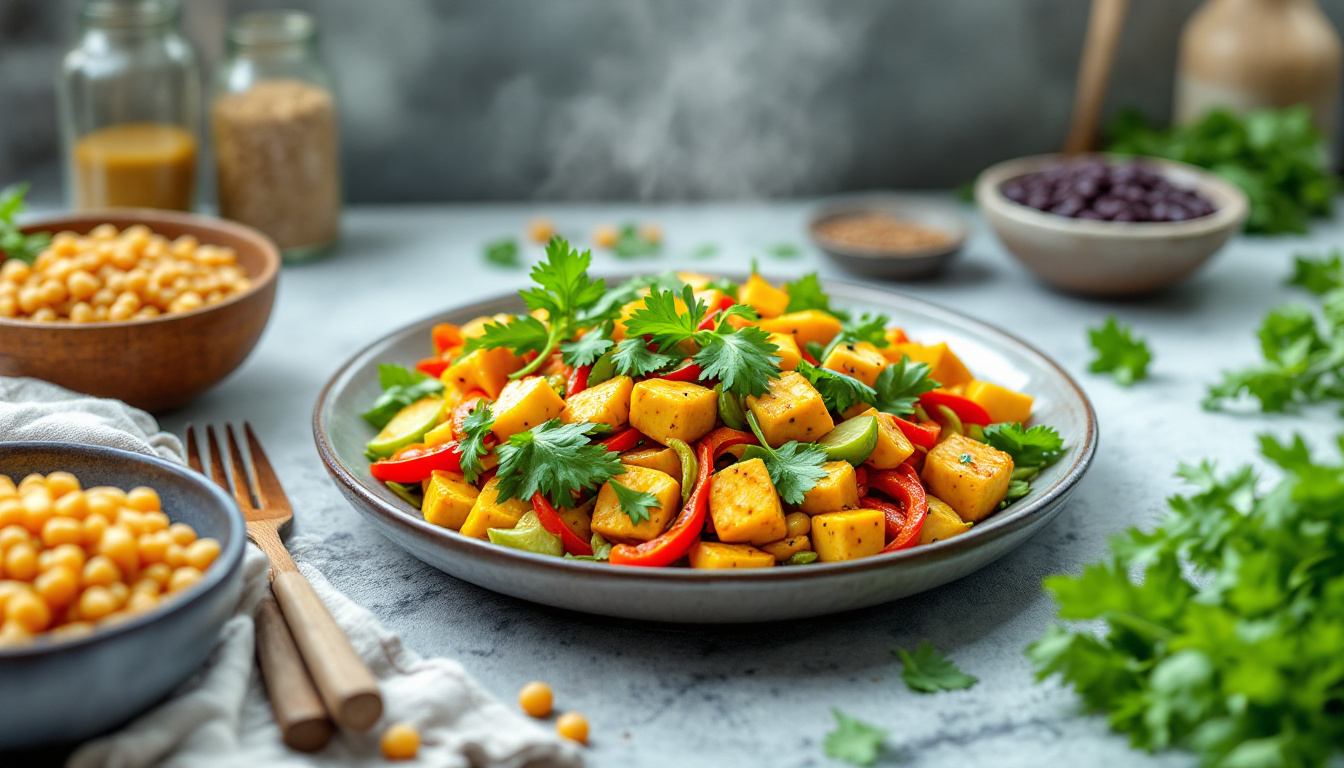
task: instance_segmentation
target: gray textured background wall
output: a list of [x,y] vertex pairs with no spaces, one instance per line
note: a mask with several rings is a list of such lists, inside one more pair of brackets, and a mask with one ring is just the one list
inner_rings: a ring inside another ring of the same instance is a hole
[[[278,3],[253,0],[184,0],[184,25],[210,72],[220,55],[225,20],[244,9],[299,6],[316,14],[341,89],[348,198],[355,202],[484,199],[702,198],[804,195],[855,187],[954,187],[996,159],[1057,148],[1065,132],[1088,4],[1085,0],[335,0]],[[57,62],[76,36],[77,0],[0,0],[0,182],[32,177],[39,200],[60,199],[52,83]],[[1178,32],[1198,0],[1133,0],[1107,108],[1133,104],[1159,120],[1168,117]],[[1336,25],[1344,22],[1344,0],[1321,0]]]

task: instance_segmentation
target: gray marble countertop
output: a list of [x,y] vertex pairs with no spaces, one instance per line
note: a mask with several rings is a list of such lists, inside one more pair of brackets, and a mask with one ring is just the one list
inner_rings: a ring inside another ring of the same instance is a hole
[[[1160,296],[1132,302],[1095,302],[1053,293],[1016,265],[978,221],[964,252],[947,275],[934,281],[890,286],[1003,327],[1053,356],[1083,384],[1100,416],[1101,442],[1095,463],[1062,516],[1029,544],[971,576],[926,594],[864,611],[803,621],[743,627],[685,627],[638,624],[553,610],[484,591],[425,566],[366,526],[330,482],[314,448],[309,424],[318,391],[339,365],[358,348],[404,324],[452,306],[520,288],[526,272],[487,266],[480,257],[483,242],[521,233],[530,217],[544,214],[581,243],[598,223],[657,221],[667,236],[663,255],[633,262],[597,255],[595,272],[659,271],[674,267],[743,272],[754,254],[766,274],[789,278],[817,268],[827,277],[846,277],[806,244],[803,202],[660,206],[544,205],[360,207],[347,212],[344,244],[327,261],[284,270],[274,317],[257,351],[237,373],[198,402],[163,419],[165,428],[179,432],[188,421],[250,420],[257,428],[296,507],[297,555],[323,569],[333,583],[396,630],[421,654],[454,657],[500,698],[511,701],[529,679],[546,679],[556,690],[557,709],[582,711],[591,722],[591,765],[803,766],[833,764],[821,750],[833,706],[891,731],[885,763],[916,766],[1195,765],[1188,754],[1137,754],[1099,718],[1083,716],[1072,693],[1052,684],[1036,685],[1022,651],[1052,619],[1054,606],[1038,585],[1045,574],[1074,571],[1103,556],[1106,537],[1131,524],[1151,523],[1180,484],[1172,475],[1178,463],[1209,457],[1230,465],[1254,459],[1256,433],[1303,431],[1317,445],[1327,449],[1337,422],[1332,418],[1237,416],[1203,412],[1198,403],[1220,369],[1248,364],[1259,354],[1252,332],[1266,308],[1301,296],[1283,285],[1294,252],[1341,242],[1341,224],[1326,224],[1307,238],[1239,238],[1190,283]],[[1149,339],[1155,355],[1150,379],[1128,390],[1086,372],[1089,355],[1085,330],[1113,312]],[[981,681],[969,691],[921,696],[903,685],[892,649],[931,640]],[[792,259],[770,255],[770,246],[788,242],[804,246]],[[716,257],[696,259],[692,252],[707,242],[719,246]],[[527,246],[525,260],[540,258],[540,247]]]

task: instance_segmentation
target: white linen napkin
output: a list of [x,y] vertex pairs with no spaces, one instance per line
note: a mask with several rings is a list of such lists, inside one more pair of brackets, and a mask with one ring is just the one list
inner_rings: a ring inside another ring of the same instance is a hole
[[[457,768],[576,768],[583,764],[579,748],[492,697],[455,662],[444,658],[425,659],[402,645],[400,637],[383,627],[374,616],[335,590],[317,570],[300,561],[299,567],[380,682],[385,708],[383,720],[366,734],[338,732],[326,749],[310,755],[291,751],[282,744],[255,661],[253,611],[262,599],[269,599],[266,556],[249,543],[244,563],[245,586],[236,613],[225,625],[207,664],[167,700],[118,732],[84,744],[70,757],[69,768],[208,768],[247,765],[281,768],[387,766],[378,742],[383,728],[394,722],[409,722],[418,728],[422,743],[416,760],[401,764]],[[158,431],[152,416],[117,401],[86,397],[41,381],[0,377],[0,442],[22,440],[67,441],[104,445],[184,461],[178,438]],[[303,541],[293,543],[301,554]]]

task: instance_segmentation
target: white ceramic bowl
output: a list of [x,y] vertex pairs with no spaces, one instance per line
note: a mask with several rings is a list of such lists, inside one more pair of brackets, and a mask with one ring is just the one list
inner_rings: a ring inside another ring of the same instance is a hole
[[1217,206],[1215,214],[1182,222],[1118,222],[1081,220],[1040,211],[1008,199],[1000,190],[1005,182],[1065,161],[1061,155],[1041,155],[1010,160],[994,165],[980,175],[974,188],[979,210],[1009,252],[1044,282],[1067,291],[1098,296],[1118,296],[1148,293],[1176,283],[1194,273],[1242,228],[1249,206],[1246,195],[1235,185],[1208,171],[1187,164],[1152,158],[1143,159],[1176,185],[1197,191]]

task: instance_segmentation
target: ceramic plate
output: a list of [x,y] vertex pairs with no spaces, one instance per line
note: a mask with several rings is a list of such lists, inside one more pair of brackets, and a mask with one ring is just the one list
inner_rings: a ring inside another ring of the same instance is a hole
[[838,307],[886,313],[915,340],[947,341],[977,376],[1035,396],[1034,422],[1054,426],[1067,442],[1067,454],[1032,483],[1030,494],[957,538],[852,562],[728,572],[622,567],[536,555],[491,544],[427,523],[418,511],[371,477],[363,449],[375,432],[360,416],[380,393],[376,366],[383,361],[410,366],[430,353],[430,328],[438,322],[464,323],[479,316],[525,309],[516,293],[454,309],[397,330],[360,351],[335,374],[319,398],[313,419],[317,449],[341,491],[377,530],[417,558],[453,576],[485,588],[530,601],[583,612],[643,620],[690,623],[730,623],[790,619],[828,614],[875,605],[932,589],[980,569],[1019,546],[1057,515],[1090,465],[1099,439],[1094,411],[1080,388],[1054,361],[1013,336],[949,310],[888,291],[836,281],[823,282]]

